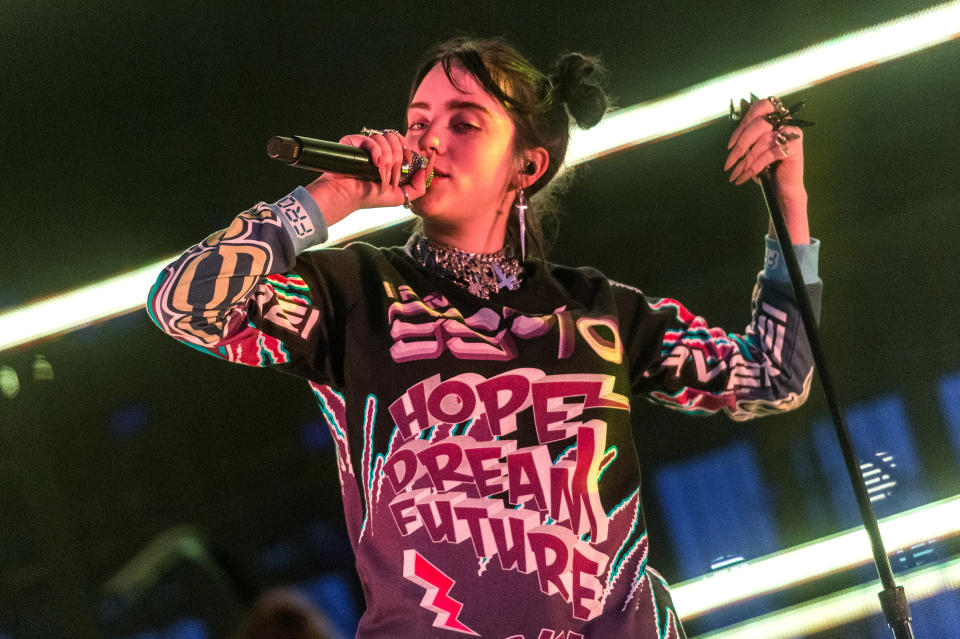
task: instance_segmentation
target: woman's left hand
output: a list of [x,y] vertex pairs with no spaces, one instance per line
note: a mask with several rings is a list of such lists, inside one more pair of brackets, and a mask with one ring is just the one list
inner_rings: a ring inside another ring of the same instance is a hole
[[807,218],[807,195],[803,181],[803,133],[801,128],[789,125],[789,120],[776,131],[767,116],[776,110],[770,99],[761,99],[752,104],[731,136],[728,143],[729,153],[723,170],[731,170],[729,180],[738,186],[756,177],[769,166],[777,164],[771,171],[777,198],[786,219],[793,243],[798,244],[810,242]]
[[775,131],[766,116],[776,110],[768,98],[753,103],[731,136],[727,147],[731,149],[723,169],[731,171],[729,180],[738,186],[755,177],[768,166],[779,162],[773,173],[774,181],[780,196],[790,200],[794,191],[797,195],[804,193],[803,178],[803,134],[801,128],[786,125]]

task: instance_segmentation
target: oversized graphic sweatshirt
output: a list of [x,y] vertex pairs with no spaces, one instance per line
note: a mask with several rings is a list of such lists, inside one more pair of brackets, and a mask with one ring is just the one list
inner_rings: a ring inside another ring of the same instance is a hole
[[[597,270],[526,261],[522,286],[481,299],[417,264],[406,247],[378,248],[358,242],[343,248],[304,251],[327,237],[321,214],[311,196],[302,188],[274,204],[259,204],[185,253],[161,273],[149,296],[148,311],[162,330],[193,347],[229,361],[252,366],[272,366],[307,380],[333,437],[346,520],[366,601],[357,636],[363,638],[484,636],[501,639],[656,638],[684,636],[665,583],[647,564],[648,542],[639,491],[640,473],[630,418],[630,402],[643,399],[691,414],[726,413],[736,421],[795,408],[805,400],[812,380],[812,360],[776,242],[768,239],[767,262],[754,290],[751,321],[742,335],[714,328],[673,299],[646,297],[640,290],[608,280]],[[814,245],[798,248],[815,308],[820,305]]]

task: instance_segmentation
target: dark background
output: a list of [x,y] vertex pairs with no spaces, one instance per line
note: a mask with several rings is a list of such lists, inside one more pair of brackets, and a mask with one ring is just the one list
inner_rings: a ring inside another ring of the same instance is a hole
[[[930,2],[682,2],[532,3],[231,3],[7,2],[0,4],[0,198],[1,203],[0,310],[102,279],[176,253],[227,224],[234,214],[258,201],[277,199],[311,176],[269,161],[263,151],[267,137],[297,133],[332,140],[365,126],[400,126],[410,77],[422,50],[435,41],[460,33],[506,36],[543,69],[567,49],[600,55],[609,69],[607,87],[621,106],[633,105],[851,31],[931,6]],[[307,385],[282,375],[230,366],[185,348],[161,334],[140,311],[42,343],[0,354],[0,363],[20,372],[21,394],[0,403],[0,637],[94,636],[123,615],[104,596],[103,585],[156,536],[178,524],[197,525],[218,570],[227,565],[241,591],[335,576],[360,608],[342,523],[333,454]],[[855,406],[881,396],[899,398],[919,463],[910,472],[926,501],[960,493],[960,453],[951,442],[956,396],[943,394],[943,381],[960,372],[956,239],[960,233],[956,105],[960,100],[960,42],[952,42],[803,90],[807,118],[818,122],[805,139],[812,234],[822,239],[823,335],[842,399]],[[572,265],[590,264],[653,295],[672,295],[715,324],[737,330],[747,322],[749,293],[761,260],[766,218],[756,186],[731,187],[722,171],[729,126],[719,123],[582,166],[568,195],[552,259]],[[798,514],[806,494],[828,491],[797,467],[796,445],[826,413],[818,385],[805,408],[744,426],[717,418],[696,421],[640,406],[637,417],[654,564],[671,580],[687,579],[657,496],[656,470],[744,440],[757,455],[780,548],[836,531],[839,522]],[[39,355],[51,363],[56,377],[47,383],[30,379]],[[240,593],[219,593],[228,618]],[[383,243],[403,241],[401,228],[372,238]],[[187,612],[198,618],[220,613],[212,609]]]

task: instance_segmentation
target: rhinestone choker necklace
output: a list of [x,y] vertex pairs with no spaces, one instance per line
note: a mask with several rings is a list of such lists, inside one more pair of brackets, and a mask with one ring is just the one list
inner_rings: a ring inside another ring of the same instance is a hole
[[471,294],[482,299],[489,299],[490,295],[504,289],[516,290],[519,286],[522,276],[522,268],[518,260],[501,249],[493,253],[472,253],[440,244],[421,236],[414,236],[408,245],[412,257],[428,270],[435,272],[467,290]]

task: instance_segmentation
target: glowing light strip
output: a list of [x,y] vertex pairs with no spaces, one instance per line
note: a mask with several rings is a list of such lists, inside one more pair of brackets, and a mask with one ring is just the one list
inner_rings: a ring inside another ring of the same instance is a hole
[[574,131],[567,161],[574,164],[691,129],[729,114],[729,99],[748,96],[751,92],[760,96],[775,95],[783,96],[859,69],[903,56],[957,37],[960,33],[960,2],[950,2],[911,15],[847,34],[787,55],[713,79],[666,97],[609,114],[595,127],[587,131]]
[[[880,584],[852,588],[836,594],[823,597],[733,626],[699,636],[695,639],[788,639],[800,636],[806,636],[881,613],[877,594],[881,589]],[[922,600],[940,593],[960,590],[960,558],[944,564],[921,569],[901,576],[898,581],[905,589],[911,602]]]
[[[143,307],[149,290],[164,267],[178,257],[172,256],[165,259],[121,275],[7,311],[0,314],[0,352],[44,338],[78,329]],[[393,207],[366,210],[363,216],[353,216],[331,227],[328,245],[348,241],[362,234],[394,224],[398,221]],[[409,213],[400,207],[404,214]]]
[[[960,1],[954,1],[870,28],[851,33],[693,87],[663,99],[641,104],[609,114],[600,124],[589,131],[577,131],[571,140],[567,163],[573,166],[611,153],[678,133],[725,115],[729,98],[755,93],[784,95],[869,65],[893,59],[960,36]],[[141,307],[161,265],[171,262],[172,257],[144,268],[0,314],[0,351],[64,332]],[[371,212],[348,218],[331,228],[331,243],[341,242],[369,231],[410,219],[407,210],[397,207],[377,210],[374,221]]]
[[[672,586],[673,599],[683,618],[688,619],[736,602],[789,587],[842,570],[872,561],[871,547],[865,529],[859,528],[824,538],[759,559]],[[911,547],[915,544],[937,538],[946,538],[960,533],[960,495],[883,519],[880,525],[881,534],[888,552]]]
[[172,260],[167,259],[118,276],[45,299],[35,301],[25,306],[15,308],[0,315],[0,351],[8,349],[46,337],[69,331],[140,308],[145,304],[147,293],[162,268]]

